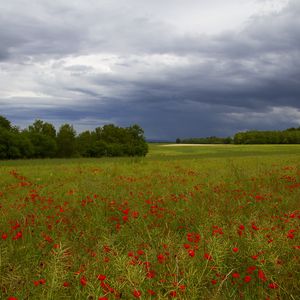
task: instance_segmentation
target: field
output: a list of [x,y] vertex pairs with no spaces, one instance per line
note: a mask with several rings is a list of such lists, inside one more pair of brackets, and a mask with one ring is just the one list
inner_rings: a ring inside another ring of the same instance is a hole
[[300,299],[300,145],[264,146],[167,147],[152,144],[146,158],[69,159],[2,161],[0,167],[0,299],[11,299],[188,299]]

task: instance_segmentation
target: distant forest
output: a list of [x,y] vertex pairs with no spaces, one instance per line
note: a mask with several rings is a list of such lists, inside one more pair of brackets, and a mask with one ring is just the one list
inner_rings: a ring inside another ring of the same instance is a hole
[[145,140],[143,129],[138,125],[134,125],[124,128],[110,124],[95,128],[93,131],[85,131],[77,135],[72,125],[68,124],[62,124],[57,133],[54,126],[50,123],[41,120],[37,120],[27,128],[22,130],[17,127],[12,125],[10,121],[4,117],[0,115],[0,159],[38,158],[52,158],[56,157],[60,158],[77,157],[130,156],[145,156],[148,151],[148,145]]
[[289,128],[285,130],[281,131],[255,131],[257,130],[236,133],[233,138],[229,137],[223,138],[214,136],[202,138],[191,138],[181,139],[177,138],[175,143],[190,144],[300,144],[300,127],[296,128]]

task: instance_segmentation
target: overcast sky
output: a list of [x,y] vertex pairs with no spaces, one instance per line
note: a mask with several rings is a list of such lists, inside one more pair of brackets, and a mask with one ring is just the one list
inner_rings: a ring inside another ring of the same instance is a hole
[[300,0],[71,0],[0,0],[0,113],[23,129],[37,119],[48,121],[58,126],[64,123],[72,123],[78,132],[109,123],[125,126],[137,123],[145,129],[146,137],[150,139],[173,139],[177,137],[218,136],[227,136],[241,130],[258,129],[281,129],[300,125]]

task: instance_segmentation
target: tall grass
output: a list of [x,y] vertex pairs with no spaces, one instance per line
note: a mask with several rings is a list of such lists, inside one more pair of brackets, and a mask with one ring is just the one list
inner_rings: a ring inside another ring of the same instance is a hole
[[241,148],[241,152],[233,146],[212,148],[174,149],[152,145],[150,155],[144,159],[89,159],[14,161],[1,163],[0,172],[1,185],[0,190],[0,298],[35,299],[299,299],[300,234],[299,229],[300,215],[299,198],[300,194],[299,147],[254,146]]

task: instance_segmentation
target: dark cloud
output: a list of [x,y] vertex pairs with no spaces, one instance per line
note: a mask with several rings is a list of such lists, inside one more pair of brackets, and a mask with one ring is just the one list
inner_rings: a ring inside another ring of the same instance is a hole
[[[136,2],[132,0],[128,6],[112,5],[108,2],[91,1],[92,6],[81,0],[71,4],[31,1],[28,10],[21,10],[26,1],[10,1],[0,5],[0,79],[3,87],[0,96],[1,111],[18,124],[27,124],[36,118],[52,119],[56,124],[70,122],[82,129],[104,124],[111,121],[126,126],[137,122],[144,127],[149,138],[170,138],[205,135],[229,135],[238,130],[253,129],[278,129],[300,125],[300,2],[293,0],[280,11],[251,17],[242,29],[227,31],[215,34],[205,34],[194,31],[179,32],[173,25],[151,15],[135,13],[131,4]],[[22,95],[22,90],[31,91],[35,96]],[[20,93],[20,97],[14,96],[14,91]],[[14,87],[8,87],[12,81]]]

